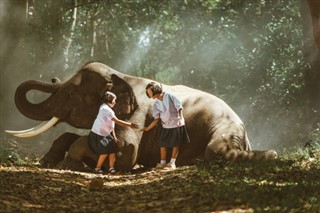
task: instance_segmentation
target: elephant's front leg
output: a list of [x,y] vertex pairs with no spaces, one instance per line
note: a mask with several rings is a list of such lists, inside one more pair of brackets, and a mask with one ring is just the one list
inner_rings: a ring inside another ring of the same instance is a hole
[[84,137],[80,137],[71,145],[67,155],[63,161],[59,163],[58,168],[61,169],[67,169],[79,171],[90,171],[95,165],[98,159],[99,155],[95,154],[91,149],[88,144],[88,136],[82,136]]
[[138,149],[134,144],[130,144],[126,142],[126,144],[122,147],[120,148],[120,152],[116,154],[115,168],[116,170],[123,171],[131,171],[134,166],[136,162],[137,156],[137,149]]
[[136,131],[130,128],[125,128],[120,131],[118,130],[116,131],[117,135],[117,138],[121,141],[122,145],[120,146],[119,147],[120,151],[117,155],[115,164],[115,168],[116,170],[125,171],[129,171],[133,168],[137,161],[138,152],[139,144],[142,134],[143,133],[139,133],[136,129]]
[[58,138],[54,141],[50,149],[39,161],[40,164],[45,167],[52,168],[58,165],[65,157],[66,152],[68,151],[70,147],[80,136],[76,134],[67,132],[63,134]]

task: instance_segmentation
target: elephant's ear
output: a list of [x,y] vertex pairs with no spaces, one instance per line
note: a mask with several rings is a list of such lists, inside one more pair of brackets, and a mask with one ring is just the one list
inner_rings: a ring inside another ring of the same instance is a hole
[[113,84],[113,88],[112,86],[111,92],[115,93],[117,97],[116,106],[115,104],[114,110],[117,115],[120,119],[126,119],[130,118],[138,106],[136,98],[133,89],[125,80],[114,74],[111,77]]

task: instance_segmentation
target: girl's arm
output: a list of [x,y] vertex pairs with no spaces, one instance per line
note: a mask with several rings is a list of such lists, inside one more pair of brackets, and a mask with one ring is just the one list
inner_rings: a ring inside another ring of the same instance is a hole
[[112,134],[116,143],[116,144],[121,145],[121,141],[117,139],[115,131],[115,129],[113,129]]
[[182,118],[182,109],[181,107],[178,111],[178,114],[179,118]]
[[127,126],[132,128],[136,128],[140,127],[138,125],[134,123],[130,123],[119,119],[115,117],[111,119],[113,120],[111,121],[113,121],[117,124],[123,126]]
[[115,133],[115,129],[113,129],[112,134],[116,142],[117,138]]
[[142,131],[148,131],[154,127],[154,125],[155,127],[159,120],[158,118],[157,118],[158,119],[154,119],[151,124],[147,127],[143,128]]
[[178,112],[178,125],[181,126],[182,114],[182,108],[180,108]]

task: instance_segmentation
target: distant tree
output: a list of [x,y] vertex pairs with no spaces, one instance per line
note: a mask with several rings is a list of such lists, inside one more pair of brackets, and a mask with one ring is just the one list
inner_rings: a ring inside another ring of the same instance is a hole
[[[46,81],[55,76],[65,78],[87,61],[101,61],[118,70],[133,75],[151,78],[169,84],[182,84],[203,90],[221,97],[242,113],[247,115],[246,120],[247,126],[259,130],[256,124],[271,125],[275,124],[287,126],[296,121],[283,119],[281,124],[277,122],[279,117],[294,118],[302,121],[295,124],[295,131],[304,127],[303,120],[307,110],[311,119],[319,103],[319,49],[316,45],[319,41],[319,0],[294,1],[282,0],[258,0],[254,1],[242,0],[187,0],[183,1],[171,0],[164,1],[156,0],[46,0],[9,0],[8,3],[13,12],[11,16],[5,16],[4,21],[13,25],[6,25],[8,36],[21,41],[19,45],[23,46],[27,71]],[[6,60],[17,60],[10,57],[10,49],[18,49],[17,43],[9,42],[4,56]],[[304,100],[309,100],[311,110],[305,108]],[[290,132],[283,132],[283,138],[289,140]]]
[[[14,64],[17,59],[14,56],[15,51],[20,49],[20,54],[25,53],[25,45],[26,45],[25,41],[27,24],[26,25],[27,20],[26,11],[27,0],[16,0],[12,1],[1,1],[0,5],[2,14],[1,15],[1,58],[2,56],[1,65],[1,69],[6,70],[8,66]],[[25,58],[27,57],[20,57],[20,60]]]
[[303,24],[303,32],[304,38],[303,36],[304,46],[304,54],[305,60],[311,65],[306,70],[305,74],[306,88],[306,92],[309,98],[310,103],[313,108],[318,111],[320,110],[320,0],[304,0],[301,4],[301,9]]

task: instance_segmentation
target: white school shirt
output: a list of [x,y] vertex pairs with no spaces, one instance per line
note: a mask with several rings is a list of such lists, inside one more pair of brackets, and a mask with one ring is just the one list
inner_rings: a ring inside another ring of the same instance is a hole
[[101,136],[108,136],[113,130],[115,126],[115,124],[113,120],[111,119],[115,117],[115,114],[113,110],[106,104],[105,103],[100,106],[98,114],[96,118],[92,127],[91,131]]
[[[174,128],[179,127],[178,122],[179,121],[178,116],[178,111],[183,108],[179,100],[174,96],[170,94],[165,92],[163,96],[163,100],[162,101],[157,99],[153,107],[153,118],[157,119],[160,118],[162,123],[163,128]],[[185,124],[185,123],[183,115],[182,116],[181,122],[180,126],[186,125]]]

